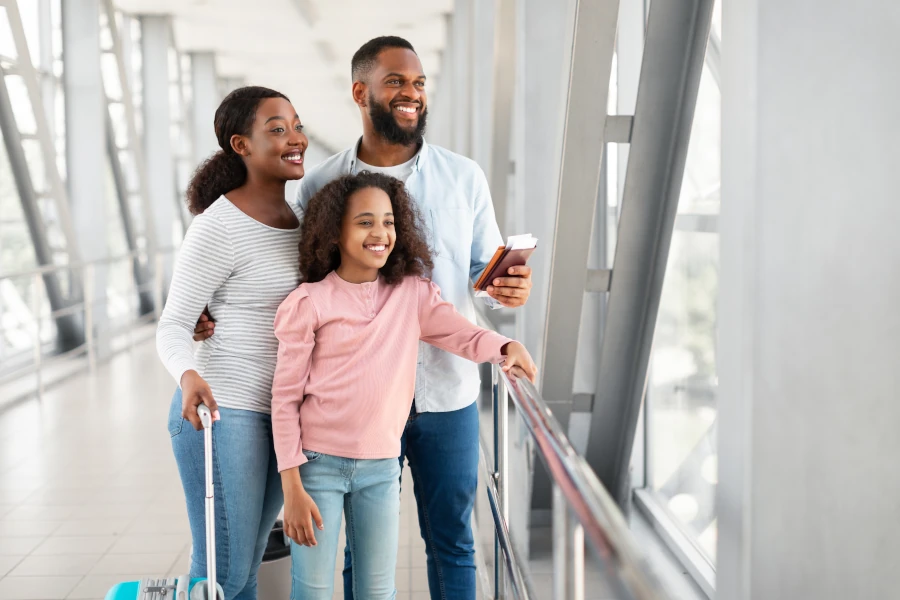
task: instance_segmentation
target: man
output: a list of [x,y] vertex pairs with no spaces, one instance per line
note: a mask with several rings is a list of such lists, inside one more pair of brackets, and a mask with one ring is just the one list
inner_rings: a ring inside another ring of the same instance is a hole
[[[388,174],[404,181],[430,232],[436,262],[432,278],[441,289],[443,298],[453,303],[463,316],[476,320],[471,288],[498,247],[504,244],[497,225],[485,175],[474,161],[423,141],[427,115],[426,77],[411,43],[399,37],[378,37],[364,44],[352,58],[353,98],[362,116],[363,134],[359,142],[307,172],[300,185],[297,199],[302,210],[317,191],[337,177],[366,170]],[[421,534],[426,544],[429,587],[432,599],[473,600],[477,594],[471,516],[477,490],[479,445],[478,437],[480,380],[477,365],[426,344],[420,344],[414,405],[401,443],[401,465],[405,456],[412,474]],[[510,269],[509,277],[497,278],[488,290],[490,306],[519,307],[526,302],[531,290],[531,268],[524,266]],[[352,568],[349,548],[345,556],[344,581],[345,599],[352,599]]]

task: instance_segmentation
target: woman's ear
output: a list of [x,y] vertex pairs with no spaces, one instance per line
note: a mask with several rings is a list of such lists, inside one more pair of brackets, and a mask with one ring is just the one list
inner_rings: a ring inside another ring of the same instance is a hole
[[239,155],[245,157],[250,155],[249,140],[246,136],[234,134],[230,140],[230,144],[234,152]]

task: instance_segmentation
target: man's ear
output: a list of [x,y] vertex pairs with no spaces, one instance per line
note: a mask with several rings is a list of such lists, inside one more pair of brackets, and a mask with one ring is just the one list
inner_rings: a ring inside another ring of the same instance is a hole
[[245,157],[250,155],[249,140],[246,136],[234,134],[230,140],[230,144],[235,153]]
[[367,107],[367,85],[361,81],[354,81],[352,87],[352,94],[353,100],[359,107]]

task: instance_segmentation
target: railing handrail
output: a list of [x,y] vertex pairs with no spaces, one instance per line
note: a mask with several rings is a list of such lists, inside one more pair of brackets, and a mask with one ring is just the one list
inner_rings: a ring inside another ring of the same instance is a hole
[[88,266],[100,266],[142,256],[152,257],[172,253],[177,250],[177,246],[158,247],[154,251],[144,250],[134,250],[114,255],[91,260],[81,260],[75,263],[43,265],[6,273],[0,272],[0,281],[11,279],[17,279],[39,275],[44,275],[59,271],[83,269]]
[[631,538],[631,532],[620,511],[593,471],[573,447],[550,409],[533,384],[523,379],[511,381],[504,371],[497,369],[513,402],[536,445],[537,451],[554,481],[584,528],[586,535],[600,558],[609,568],[609,573],[634,600],[661,600],[668,597]]

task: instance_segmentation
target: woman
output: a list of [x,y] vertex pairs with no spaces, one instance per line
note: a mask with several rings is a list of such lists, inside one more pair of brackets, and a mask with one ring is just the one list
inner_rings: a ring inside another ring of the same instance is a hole
[[[186,498],[193,543],[190,577],[206,575],[203,438],[197,408],[202,403],[209,407],[217,423],[213,426],[217,577],[227,600],[256,599],[257,574],[268,537],[284,500],[276,464],[270,419],[271,390],[278,345],[272,326],[278,305],[299,285],[298,250],[300,230],[298,217],[285,200],[285,182],[304,177],[303,157],[308,141],[290,100],[278,92],[260,87],[243,87],[226,96],[215,113],[214,126],[220,150],[197,170],[188,188],[188,206],[195,216],[181,247],[156,337],[159,356],[180,387],[172,401],[168,426]],[[194,355],[192,340],[195,325],[206,307],[217,326],[215,336],[204,341]]]

